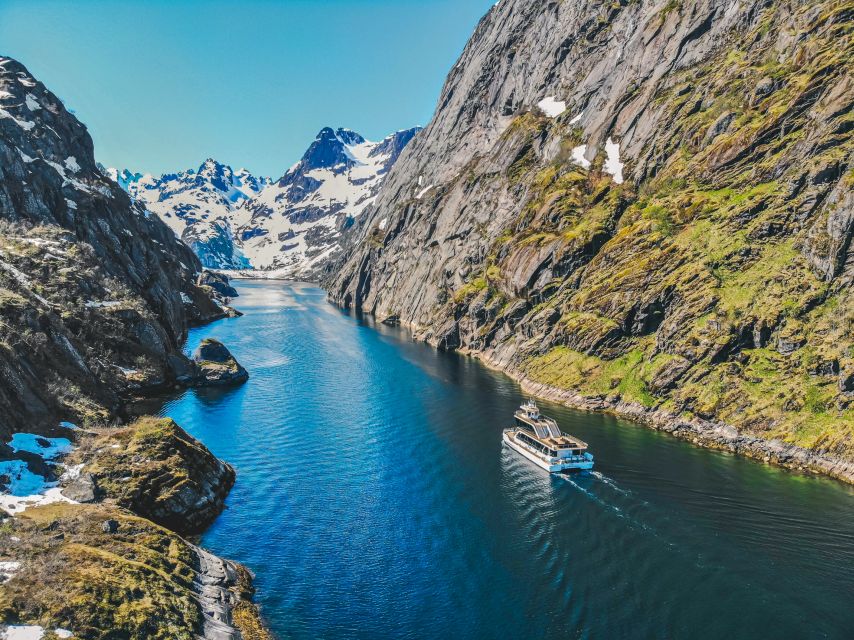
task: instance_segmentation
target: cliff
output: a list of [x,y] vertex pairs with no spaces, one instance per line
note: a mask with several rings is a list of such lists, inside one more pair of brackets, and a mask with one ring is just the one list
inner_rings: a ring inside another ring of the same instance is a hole
[[208,292],[194,283],[202,267],[190,248],[180,242],[166,225],[131,202],[123,190],[101,174],[95,163],[92,140],[85,128],[56,97],[14,60],[0,57],[0,416],[0,437],[24,429],[53,427],[61,420],[98,423],[109,420],[121,411],[121,398],[128,389],[171,384],[187,362],[180,349],[189,327],[225,315]]
[[502,0],[483,18],[443,88],[433,120],[403,152],[375,206],[355,229],[345,259],[329,267],[325,283],[334,302],[411,326],[416,336],[441,348],[471,352],[523,381],[527,387],[578,406],[627,413],[694,440],[854,480],[854,294],[854,175],[852,171],[852,3],[839,1],[740,3],[733,0],[684,0],[569,3]]
[[233,293],[226,279],[202,272],[198,259],[161,221],[130,202],[126,194],[96,168],[91,140],[84,126],[18,62],[0,56],[0,508],[0,636],[27,632],[29,637],[234,639],[269,638],[251,601],[251,576],[245,568],[207,553],[180,537],[179,533],[198,533],[219,514],[234,480],[234,471],[170,420],[147,418],[121,429],[114,426],[125,419],[127,397],[168,386],[204,384],[205,370],[181,353],[189,326],[236,313],[224,304]]

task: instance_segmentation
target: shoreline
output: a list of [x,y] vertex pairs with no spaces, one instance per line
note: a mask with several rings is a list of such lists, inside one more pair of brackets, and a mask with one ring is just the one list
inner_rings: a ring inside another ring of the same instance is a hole
[[[731,425],[695,417],[688,419],[666,411],[648,408],[636,403],[619,401],[615,402],[602,398],[584,396],[572,390],[563,389],[532,380],[511,366],[492,358],[491,353],[468,348],[459,348],[452,351],[476,359],[490,369],[501,372],[519,384],[524,392],[545,400],[559,403],[575,410],[604,413],[635,422],[640,426],[660,431],[703,448],[729,452],[759,462],[806,474],[822,475],[854,487],[854,463],[813,451],[775,439],[769,440],[741,433]],[[437,345],[420,337],[416,328],[410,323],[398,319],[395,324],[406,329],[414,340],[438,349]],[[351,310],[371,317],[377,322],[384,322],[377,316],[365,310]],[[326,291],[328,302],[339,308],[345,308]]]
[[588,397],[571,390],[563,389],[529,379],[515,369],[504,366],[492,359],[485,353],[469,349],[459,349],[458,353],[472,357],[491,369],[503,373],[518,383],[525,392],[542,399],[558,403],[579,411],[604,413],[629,420],[641,426],[663,432],[701,447],[721,451],[725,451],[767,464],[802,473],[826,476],[854,487],[854,463],[815,452],[775,439],[768,440],[741,433],[733,426],[699,418],[688,419],[660,409],[651,409],[637,403],[620,401],[612,402],[602,398]]

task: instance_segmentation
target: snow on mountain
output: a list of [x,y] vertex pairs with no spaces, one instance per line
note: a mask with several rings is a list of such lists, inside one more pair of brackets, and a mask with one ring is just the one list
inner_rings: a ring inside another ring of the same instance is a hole
[[400,131],[379,142],[370,142],[352,130],[323,128],[300,160],[275,183],[267,178],[257,178],[244,169],[237,171],[210,158],[197,169],[155,177],[125,170],[107,169],[103,172],[117,182],[136,200],[165,221],[196,253],[206,267],[237,270],[258,269],[280,277],[305,277],[340,250],[341,233],[375,200],[386,174],[419,128]]
[[240,269],[249,267],[249,263],[234,241],[234,216],[242,204],[259,193],[270,181],[266,178],[257,178],[245,169],[236,171],[212,159],[208,159],[197,169],[162,175],[158,179],[149,174],[133,173],[127,170],[106,169],[106,173],[123,187],[133,199],[143,203],[148,210],[156,214],[183,240],[194,249],[204,266],[211,268]]
[[281,276],[298,276],[308,274],[341,250],[340,235],[376,198],[383,180],[405,146],[420,129],[416,128],[400,131],[379,142],[370,142],[352,130],[323,128],[300,161],[276,182],[265,187],[260,194],[241,207],[241,223],[238,233],[244,252],[256,269],[274,270]]

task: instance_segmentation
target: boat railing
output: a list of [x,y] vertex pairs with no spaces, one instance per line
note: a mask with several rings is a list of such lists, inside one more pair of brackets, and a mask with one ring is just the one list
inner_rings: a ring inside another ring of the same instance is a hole
[[[547,455],[543,451],[524,442],[516,439],[515,442],[524,448],[541,457],[548,460],[553,463],[568,462],[583,462],[587,460],[584,454],[577,455],[573,455],[566,457],[560,457]],[[513,428],[513,432],[521,431],[517,428]]]

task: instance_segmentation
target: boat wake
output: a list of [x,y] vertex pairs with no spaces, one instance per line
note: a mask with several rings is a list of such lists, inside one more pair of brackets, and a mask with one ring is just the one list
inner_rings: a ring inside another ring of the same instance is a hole
[[622,494],[627,496],[632,495],[631,491],[621,487],[612,479],[598,471],[590,471],[589,473],[596,478],[616,491]]
[[[578,482],[571,475],[561,475],[562,478],[598,505],[624,519],[628,522],[629,526],[640,529],[662,540],[668,545],[673,546],[673,544],[663,539],[656,528],[632,515],[626,512],[633,507],[647,507],[648,502],[640,500],[635,500],[629,505],[622,507],[612,503]],[[597,471],[590,471],[582,474],[600,481],[604,485],[623,496],[632,497],[632,492],[619,486],[614,480]]]

